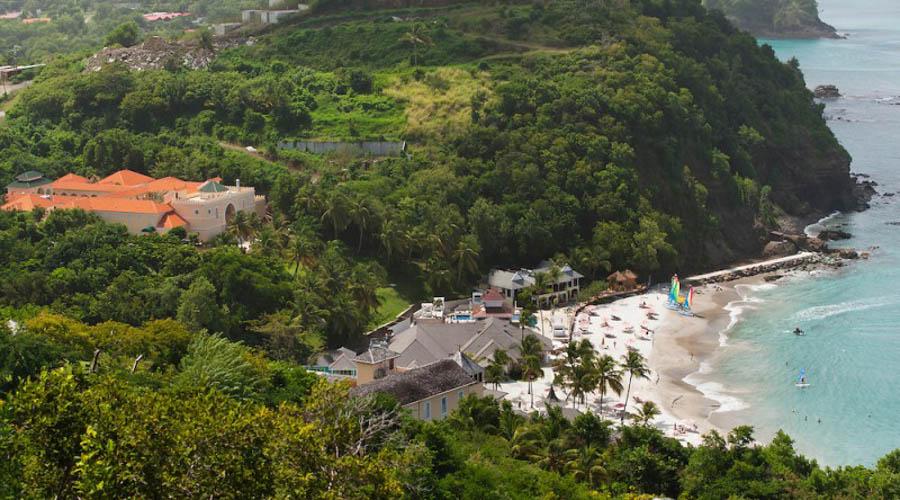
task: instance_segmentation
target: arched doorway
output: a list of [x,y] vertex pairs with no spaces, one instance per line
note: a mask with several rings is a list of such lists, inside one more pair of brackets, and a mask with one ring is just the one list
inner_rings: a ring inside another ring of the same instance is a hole
[[233,204],[228,204],[225,211],[225,219],[226,223],[230,223],[233,219],[235,215],[236,210]]

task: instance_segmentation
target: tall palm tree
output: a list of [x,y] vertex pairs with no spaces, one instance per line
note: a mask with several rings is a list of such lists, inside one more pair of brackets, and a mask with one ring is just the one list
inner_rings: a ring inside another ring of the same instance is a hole
[[499,364],[495,361],[491,361],[485,369],[484,374],[484,380],[485,382],[493,385],[494,390],[497,390],[505,377],[505,372],[504,367]]
[[493,361],[500,365],[504,370],[508,367],[512,360],[508,354],[505,349],[496,349],[492,356]]
[[599,403],[602,416],[603,400],[607,390],[611,390],[619,396],[623,390],[622,379],[622,373],[619,369],[613,357],[608,355],[604,355],[596,360],[595,367],[600,395]]
[[251,232],[250,226],[251,222],[247,215],[247,213],[243,211],[237,211],[227,224],[227,232],[231,235],[238,239],[239,243],[242,248],[246,239]]
[[607,472],[602,463],[602,455],[600,449],[590,444],[581,448],[569,450],[567,454],[568,461],[566,464],[566,470],[571,473],[576,480],[588,483],[592,487],[597,487],[603,479],[607,477]]
[[320,245],[313,230],[307,226],[303,226],[302,228],[295,232],[290,242],[289,251],[291,259],[294,264],[294,276],[295,278],[301,264],[309,267],[315,260],[315,256],[320,252]]
[[336,240],[341,232],[347,227],[349,220],[349,203],[345,195],[337,191],[329,197],[325,203],[325,209],[320,217],[322,221],[329,221],[333,230],[333,236]]
[[405,254],[409,246],[409,241],[408,234],[398,222],[392,219],[387,219],[382,223],[378,238],[388,262],[390,262],[397,256]]
[[471,235],[467,235],[460,239],[453,253],[453,258],[457,265],[457,283],[462,286],[462,277],[464,272],[470,273],[474,273],[478,271],[478,262],[480,254],[480,246],[476,238]]
[[529,356],[533,356],[539,359],[543,356],[543,345],[538,337],[532,334],[529,334],[522,339],[519,346],[520,354],[523,358]]
[[531,407],[534,408],[534,400],[533,381],[542,376],[542,372],[540,360],[537,356],[529,355],[522,358],[522,376],[528,383],[528,392],[531,397]]
[[651,421],[661,414],[659,407],[653,401],[645,401],[639,408],[636,413],[630,417],[639,422],[644,426],[648,426]]
[[427,46],[432,44],[432,42],[425,32],[425,25],[421,23],[416,23],[411,27],[409,31],[400,38],[399,42],[410,44],[413,49],[413,57],[414,67],[418,67],[418,52],[420,46]]
[[378,308],[381,302],[376,293],[378,280],[374,272],[368,266],[360,265],[356,265],[352,271],[350,277],[349,291],[357,304],[367,311],[372,311]]
[[628,353],[623,356],[621,367],[629,376],[626,394],[625,403],[620,421],[620,424],[624,424],[624,419],[627,408],[633,378],[636,376],[640,378],[648,379],[650,371],[646,364],[645,359],[636,349],[628,349]]
[[258,239],[254,246],[253,251],[262,254],[263,256],[270,257],[281,254],[282,249],[281,242],[275,229],[270,225],[265,225],[260,231],[258,235]]
[[357,253],[361,252],[365,231],[372,224],[375,214],[373,209],[369,201],[366,197],[360,196],[351,201],[348,208],[348,215],[351,222],[357,227],[358,233],[358,244]]

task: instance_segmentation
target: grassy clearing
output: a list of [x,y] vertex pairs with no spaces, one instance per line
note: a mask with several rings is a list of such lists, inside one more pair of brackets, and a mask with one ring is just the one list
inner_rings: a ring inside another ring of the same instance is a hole
[[384,90],[385,95],[406,103],[406,126],[405,137],[409,140],[419,142],[446,139],[462,132],[472,122],[473,102],[480,101],[482,105],[490,99],[489,75],[485,72],[470,71],[456,67],[445,67],[426,74],[423,78],[417,80],[405,75]]
[[369,326],[370,328],[374,328],[392,320],[410,305],[410,301],[403,297],[397,289],[392,287],[384,287],[376,289],[376,294],[379,300],[380,304]]
[[312,116],[314,126],[312,133],[315,138],[332,139],[363,139],[398,138],[405,125],[403,106],[393,98],[381,94],[361,95],[337,95],[330,94],[320,96],[317,100],[317,107]]

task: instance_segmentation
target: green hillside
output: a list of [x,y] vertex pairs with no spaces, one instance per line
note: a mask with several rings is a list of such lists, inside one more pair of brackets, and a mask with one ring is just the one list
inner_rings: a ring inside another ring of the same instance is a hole
[[[763,235],[783,217],[809,218],[852,204],[848,156],[829,131],[795,61],[787,64],[697,0],[571,0],[488,3],[428,0],[319,0],[308,14],[241,39],[203,71],[172,64],[161,70],[133,71],[118,63],[88,72],[75,39],[11,103],[0,128],[0,186],[28,169],[53,177],[69,172],[98,178],[123,168],[160,176],[237,181],[267,195],[271,208],[265,217],[234,215],[226,232],[203,246],[183,229],[138,236],[81,210],[0,211],[0,498],[308,498],[320,499],[580,498],[897,498],[900,494],[900,450],[887,455],[872,467],[824,468],[797,453],[789,436],[779,432],[770,444],[757,444],[751,427],[739,426],[725,436],[712,431],[695,447],[667,437],[652,424],[661,410],[651,402],[629,406],[629,425],[617,425],[592,411],[568,420],[558,408],[524,417],[508,402],[469,397],[443,421],[412,420],[390,397],[350,398],[348,383],[329,383],[304,368],[325,347],[365,347],[364,331],[409,304],[434,296],[465,296],[492,265],[529,266],[544,258],[567,262],[593,280],[625,266],[657,279],[671,270],[705,269],[759,252]],[[559,367],[561,393],[616,392],[648,372],[636,351],[617,361],[583,342],[570,344]],[[342,150],[325,156],[278,149],[285,139],[404,140],[410,145],[405,155],[377,159]],[[493,359],[484,378],[498,385],[532,378],[541,367],[537,354],[516,362]],[[522,331],[520,351],[541,342]],[[523,294],[545,292],[536,284]]]
[[738,26],[758,36],[796,38],[833,38],[837,36],[834,28],[819,19],[817,0],[703,0],[708,8],[721,10]]

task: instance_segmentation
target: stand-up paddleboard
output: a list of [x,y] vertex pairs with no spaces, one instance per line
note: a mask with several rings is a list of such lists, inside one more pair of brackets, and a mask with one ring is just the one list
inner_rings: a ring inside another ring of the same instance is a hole
[[799,388],[806,388],[810,387],[810,385],[807,380],[806,374],[805,373],[805,369],[801,368],[799,377],[797,383],[794,385]]

